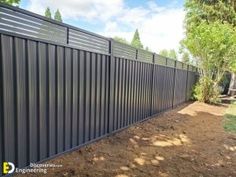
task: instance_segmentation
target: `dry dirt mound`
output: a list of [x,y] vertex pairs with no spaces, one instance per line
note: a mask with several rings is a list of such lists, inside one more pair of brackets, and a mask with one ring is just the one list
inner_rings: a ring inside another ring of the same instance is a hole
[[66,177],[72,176],[87,177],[148,177],[152,176],[155,177],[159,176],[164,177],[192,177],[190,176],[203,177],[211,176],[213,177],[236,176],[236,135],[231,134],[224,132],[222,124],[223,116],[226,106],[215,106],[196,102],[182,105],[182,106],[171,111],[165,113],[157,117],[131,127],[121,132],[78,150],[59,157],[49,162],[62,165],[64,167],[48,171],[47,177],[57,176]]

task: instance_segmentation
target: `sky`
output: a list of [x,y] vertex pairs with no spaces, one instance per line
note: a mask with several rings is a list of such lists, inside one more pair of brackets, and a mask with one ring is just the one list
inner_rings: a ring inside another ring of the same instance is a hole
[[179,47],[179,42],[184,36],[184,27],[183,23],[185,14],[183,8],[184,0],[21,0],[20,7],[38,14],[44,15],[45,8],[49,6],[53,15],[58,8],[62,14],[63,22],[86,30],[100,34],[107,37],[112,37],[117,36],[127,39],[125,40],[131,41],[135,30],[138,29],[142,43],[146,48],[146,46],[153,52],[158,52],[163,49],[175,49],[177,52]]

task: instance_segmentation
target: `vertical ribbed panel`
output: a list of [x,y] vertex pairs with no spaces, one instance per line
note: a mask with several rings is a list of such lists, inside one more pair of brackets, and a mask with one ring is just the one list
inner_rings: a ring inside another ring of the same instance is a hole
[[47,93],[47,66],[46,62],[47,58],[47,48],[46,44],[42,43],[39,43],[38,46],[38,63],[39,91],[39,143],[40,147],[39,152],[40,156],[39,160],[42,160],[46,158],[47,156],[47,150],[48,144],[47,146],[48,140],[47,142],[48,134],[48,124],[47,119],[48,121],[47,109],[48,105],[47,104],[47,98],[48,100]]
[[54,45],[49,45],[48,48],[48,59],[47,63],[48,67],[48,104],[48,121],[49,133],[48,131],[49,137],[48,141],[49,151],[49,156],[55,155],[56,153],[56,46]]
[[[3,81],[3,77],[2,73],[3,75],[2,64],[2,41],[1,43],[2,39],[1,40],[2,36],[2,35],[0,35],[0,164],[2,164],[5,152],[4,151],[4,146],[3,148],[4,142],[3,138],[4,134],[4,124],[3,119],[4,121],[3,105],[3,86],[4,88]],[[2,176],[2,170],[0,170],[0,176]]]
[[72,127],[71,131],[72,133],[71,135],[72,147],[76,147],[79,143],[79,138],[78,134],[79,126],[79,119],[78,121],[79,113],[79,51],[75,50],[73,50],[72,53],[72,90],[72,106],[71,104],[72,112],[72,118],[71,123]]
[[4,161],[8,161],[13,163],[17,163],[18,153],[18,149],[17,144],[18,146],[17,133],[17,108],[16,104],[17,100],[16,91],[16,78],[16,65],[14,59],[15,48],[14,44],[14,40],[15,38],[3,35],[1,35],[1,43],[2,51],[1,49],[2,57],[2,69],[1,67],[2,72],[3,93],[3,109],[4,113],[3,128],[3,136],[4,142],[3,146],[4,150],[4,155],[3,159]]
[[38,106],[38,71],[37,67],[38,59],[38,51],[37,53],[38,44],[37,42],[29,41],[27,41],[27,45],[28,51],[27,49],[28,57],[27,59],[28,63],[27,68],[28,74],[28,84],[27,82],[28,88],[28,116],[29,124],[28,122],[29,128],[29,149],[29,161],[31,162],[35,162],[39,160],[38,157],[39,148],[38,137],[38,130],[39,132],[38,123],[38,111],[39,113]]
[[57,153],[63,152],[64,148],[64,92],[65,94],[64,89],[64,67],[65,63],[63,59],[64,57],[64,48],[62,47],[57,47],[56,56],[58,57],[56,57],[57,73],[56,71],[57,79],[57,99],[56,97],[57,103],[57,143]]
[[17,160],[18,166],[23,167],[27,165],[27,160],[28,156],[27,145],[28,144],[27,139],[28,134],[27,129],[28,131],[27,109],[28,104],[27,106],[26,88],[27,90],[26,81],[27,77],[26,76],[26,63],[26,41],[22,39],[16,38],[15,41],[15,60],[16,80],[16,88],[17,92],[16,94],[17,106],[16,110],[17,110],[17,140],[17,148],[18,146],[17,153]]
[[175,106],[181,103],[185,102],[186,98],[186,85],[187,75],[187,71],[185,70],[176,69],[175,85],[174,96],[174,101],[173,105]]
[[65,70],[65,107],[64,125],[65,131],[65,135],[64,150],[69,150],[71,147],[71,132],[72,128],[71,123],[72,114],[71,110],[72,106],[71,104],[72,100],[72,89],[71,85],[72,73],[72,50],[68,48],[66,48],[65,51],[65,66],[64,64]]

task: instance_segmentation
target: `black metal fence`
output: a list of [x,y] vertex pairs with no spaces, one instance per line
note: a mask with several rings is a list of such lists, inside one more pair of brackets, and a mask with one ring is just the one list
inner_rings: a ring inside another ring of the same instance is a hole
[[189,99],[192,87],[195,82],[196,68],[143,50],[136,49],[130,46],[116,42],[112,40],[71,26],[53,21],[18,8],[0,5],[0,109],[0,165],[3,161],[12,162],[18,167],[28,166],[30,162],[38,162],[78,147],[126,127],[132,124],[148,118],[165,110],[172,108]]

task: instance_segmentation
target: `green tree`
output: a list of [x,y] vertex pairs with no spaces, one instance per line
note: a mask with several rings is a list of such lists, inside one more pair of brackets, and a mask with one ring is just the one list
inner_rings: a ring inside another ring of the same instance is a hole
[[45,17],[46,17],[51,19],[52,17],[51,12],[49,7],[47,7],[45,11]]
[[167,49],[164,49],[159,52],[160,55],[165,57],[169,57],[169,53]]
[[[231,0],[186,0],[185,6],[186,14],[185,22],[186,32],[186,38],[184,43],[188,44],[192,42],[189,40],[193,40],[193,36],[197,34],[196,28],[204,23],[206,29],[202,30],[214,30],[219,32],[224,30],[224,29],[230,29],[230,31],[234,30],[236,23],[236,2]],[[210,45],[208,42],[209,46],[202,46],[205,53],[200,53],[200,49],[198,54],[194,53],[197,63],[200,63],[200,67],[202,67],[203,71],[201,74],[202,77],[210,77],[208,78],[199,79],[203,81],[208,81],[215,84],[209,84],[215,86],[220,78],[223,70],[231,71],[233,76],[235,74],[236,68],[234,63],[236,62],[234,56],[231,51],[231,56],[227,56],[230,52],[225,52],[225,49],[221,46],[216,52],[215,49],[218,44],[217,42],[213,50],[214,41],[212,41]],[[212,53],[214,50],[216,53],[215,59],[211,59],[209,62],[209,56],[205,56],[207,52]],[[232,47],[235,43],[226,42],[229,48],[233,48]],[[203,41],[208,38],[212,38],[212,36],[203,36],[205,37],[200,39]],[[222,62],[221,64],[226,66],[221,69],[219,63]],[[202,91],[207,90],[215,90],[213,89],[206,89],[202,88]],[[236,84],[229,84],[235,88],[236,88]],[[194,43],[197,45],[196,48],[199,48],[199,43]],[[185,45],[186,48],[189,49],[189,45]],[[221,27],[225,28],[223,29],[215,29]],[[212,51],[207,51],[210,47]],[[190,49],[192,55],[193,49]],[[219,70],[221,74],[217,74]],[[208,75],[211,73],[212,77]],[[223,33],[220,34],[224,37]],[[226,43],[224,40],[223,44]],[[235,80],[232,82],[236,82],[236,79]],[[209,85],[208,83],[204,85]],[[211,27],[206,26],[210,25]],[[230,65],[227,63],[231,63]],[[236,78],[236,77],[232,77],[232,78]],[[217,78],[216,80],[213,78]]]
[[115,36],[113,39],[118,42],[124,43],[125,44],[129,44],[129,43],[126,39],[121,37]]
[[186,26],[187,32],[190,31],[200,24],[203,20],[209,24],[216,21],[219,21],[223,23],[226,22],[233,25],[234,27],[236,24],[236,2],[231,0],[186,0],[185,7],[186,13],[187,11],[185,22],[186,22]]
[[10,5],[18,5],[20,2],[20,0],[0,0],[0,3],[4,3]]
[[159,54],[165,57],[167,57],[172,59],[177,60],[177,55],[174,49],[169,50],[165,49],[164,49],[160,51]]
[[62,17],[60,12],[58,8],[56,12],[55,11],[54,19],[57,21],[62,22]]
[[169,52],[169,58],[177,60],[177,55],[175,50],[173,49],[172,48]]
[[143,49],[143,45],[140,39],[140,36],[138,30],[137,28],[134,34],[133,38],[131,42],[131,45],[134,47]]
[[181,57],[181,61],[187,64],[190,64],[190,57],[188,52],[183,52]]
[[[185,45],[189,50],[194,57],[198,58],[202,70],[201,77],[202,77],[201,82],[210,82],[206,84],[204,83],[200,83],[198,90],[198,99],[205,102],[210,102],[215,101],[208,97],[213,95],[217,97],[219,92],[217,89],[220,82],[225,72],[229,70],[231,64],[235,62],[236,40],[236,31],[231,25],[227,24],[223,24],[220,22],[215,22],[210,24],[206,23],[202,23],[188,34],[187,38],[184,42]],[[204,84],[205,85],[213,88],[203,88]],[[214,93],[206,93],[206,91],[212,92]]]

